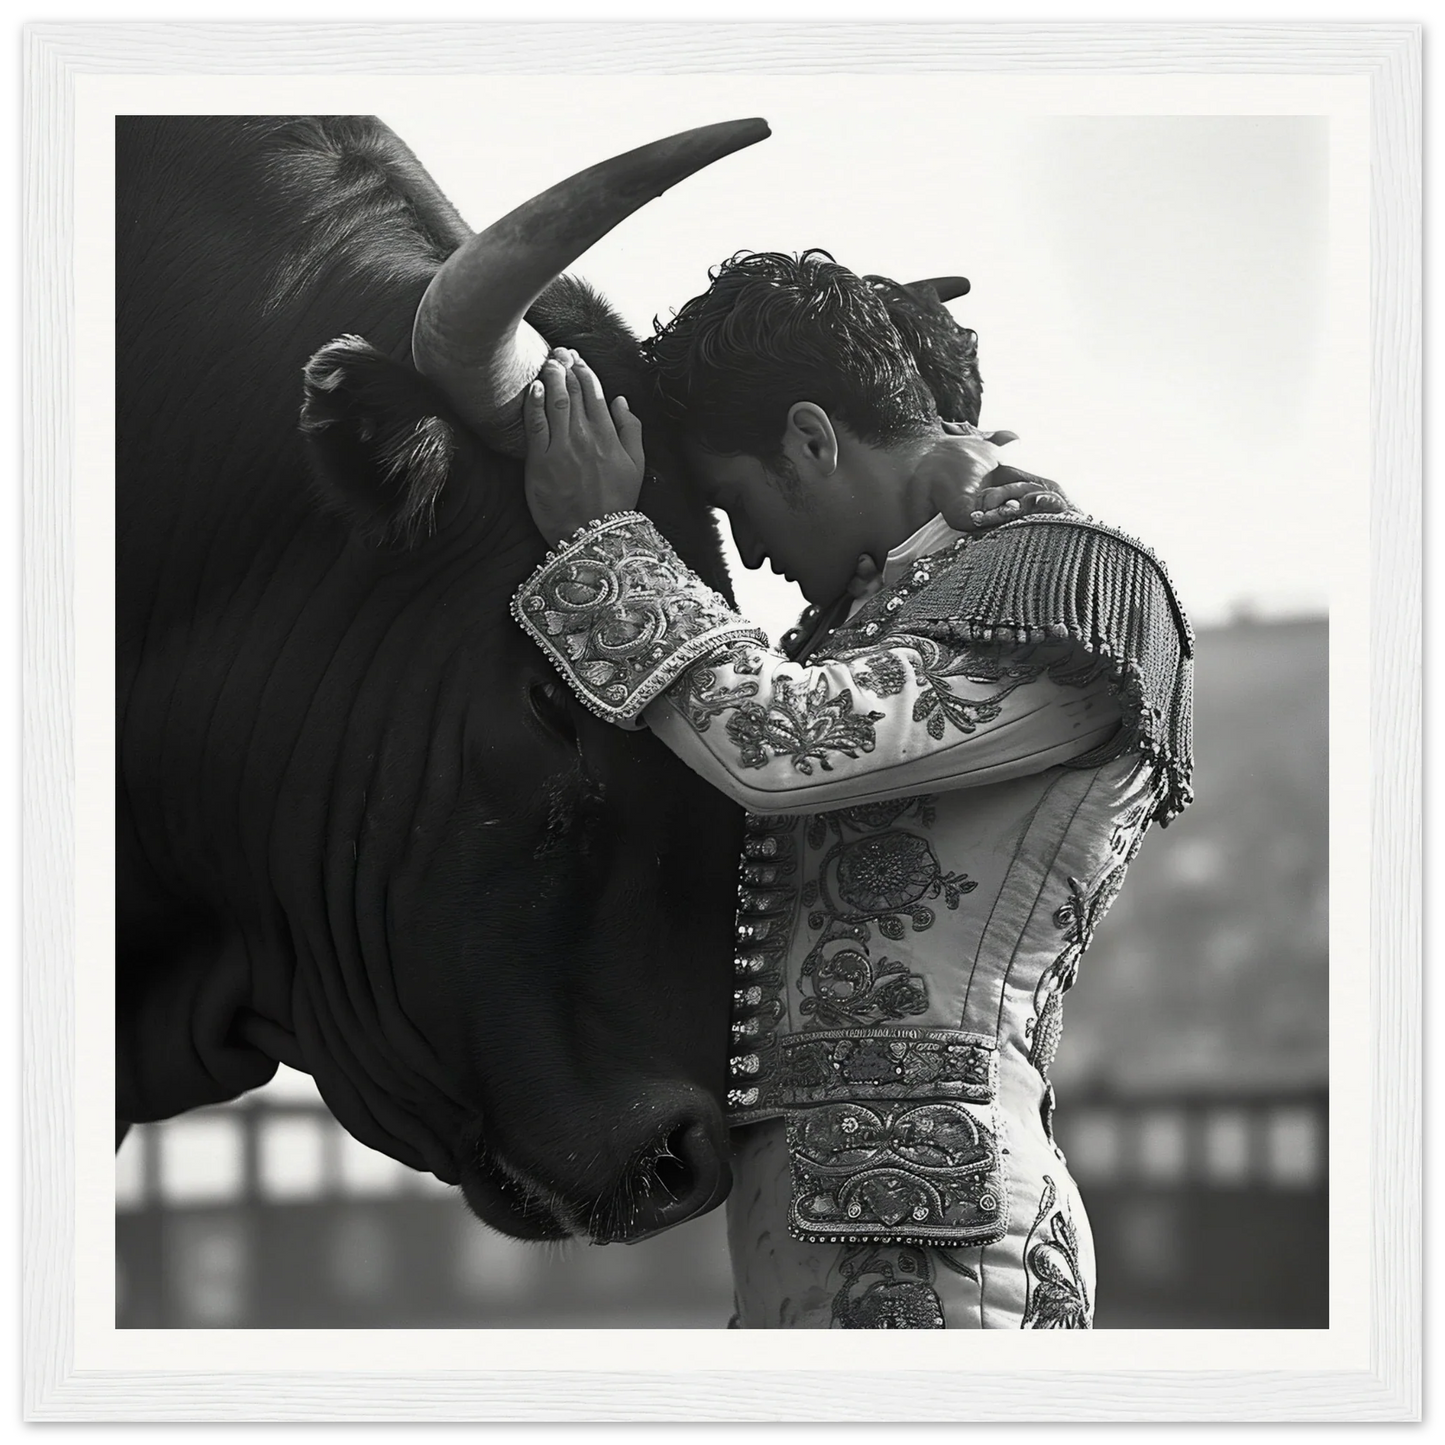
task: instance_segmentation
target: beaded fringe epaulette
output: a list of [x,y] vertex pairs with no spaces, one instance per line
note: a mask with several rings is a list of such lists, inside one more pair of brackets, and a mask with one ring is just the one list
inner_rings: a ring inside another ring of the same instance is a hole
[[[1076,516],[1041,514],[1025,518],[968,541],[951,556],[930,558],[932,576],[898,602],[881,595],[886,633],[910,632],[948,641],[1022,644],[1071,639],[1110,663],[1110,676],[1126,720],[1120,733],[1101,748],[1074,760],[1070,766],[1094,766],[1133,748],[1157,763],[1163,782],[1154,820],[1166,825],[1191,802],[1193,633],[1163,564],[1143,544],[1110,527]],[[871,642],[862,610],[829,640],[833,651],[853,640]]]

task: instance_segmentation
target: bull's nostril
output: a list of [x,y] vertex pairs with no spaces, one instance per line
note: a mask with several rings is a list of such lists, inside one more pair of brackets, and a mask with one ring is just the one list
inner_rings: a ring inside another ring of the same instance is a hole
[[634,1180],[631,1236],[638,1239],[691,1218],[713,1207],[724,1197],[730,1176],[720,1148],[703,1122],[691,1118],[676,1125],[660,1138],[639,1166]]
[[673,1130],[667,1137],[660,1152],[652,1161],[647,1171],[646,1184],[649,1192],[655,1195],[657,1203],[665,1206],[670,1201],[681,1201],[687,1197],[693,1183],[693,1172],[689,1159],[689,1149],[684,1137],[693,1125],[685,1124]]

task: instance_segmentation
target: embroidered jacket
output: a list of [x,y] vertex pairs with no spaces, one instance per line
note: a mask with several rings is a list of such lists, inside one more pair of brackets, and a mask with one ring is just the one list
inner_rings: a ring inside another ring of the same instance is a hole
[[[739,891],[730,1122],[786,1120],[793,1237],[861,1245],[996,1245],[1015,1265],[1015,1324],[1087,1324],[1092,1288],[1071,1217],[1083,1215],[1051,1133],[1048,1070],[1059,1040],[1062,996],[1150,823],[1168,821],[1189,802],[1192,635],[1162,567],[1139,543],[1081,517],[1031,516],[971,540],[937,527],[941,547],[924,555],[793,662],[690,573],[643,516],[627,512],[585,527],[519,590],[513,611],[588,707],[626,727],[644,722],[683,759],[750,810]],[[1063,1236],[1076,1239],[1070,1268],[1053,1259]]]

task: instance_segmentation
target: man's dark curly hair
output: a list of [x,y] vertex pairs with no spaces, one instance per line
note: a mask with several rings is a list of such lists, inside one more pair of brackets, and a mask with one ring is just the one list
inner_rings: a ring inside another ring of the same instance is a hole
[[982,384],[977,362],[977,333],[958,324],[931,286],[919,283],[905,286],[886,277],[871,275],[865,277],[885,304],[891,320],[930,391],[941,419],[977,425],[981,408]]
[[973,417],[945,416],[949,420],[976,420],[976,371],[968,333],[958,327],[935,297],[921,298],[883,277],[862,277],[835,262],[828,252],[813,248],[799,255],[740,252],[711,270],[709,290],[687,302],[669,323],[654,322],[654,335],[642,343],[663,409],[684,433],[715,454],[757,456],[772,470],[783,470],[781,446],[789,406],[802,399],[813,401],[860,440],[878,446],[926,435],[936,429],[939,405],[920,363],[926,362],[954,399],[966,390],[970,366],[975,386]]

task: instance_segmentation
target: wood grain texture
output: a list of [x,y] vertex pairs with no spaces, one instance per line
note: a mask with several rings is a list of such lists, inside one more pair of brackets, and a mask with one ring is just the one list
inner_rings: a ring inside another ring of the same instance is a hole
[[[36,24],[25,32],[24,181],[23,1284],[25,1411],[28,1418],[149,1420],[1408,1420],[1421,1418],[1421,27],[1405,24]],[[1357,75],[1370,77],[1372,116],[1373,612],[1371,974],[1373,1359],[1362,1373],[1044,1371],[983,1374],[708,1371],[683,1374],[579,1372],[315,1374],[78,1373],[73,1366],[74,1172],[73,79],[79,74],[894,72]]]
[[63,1394],[69,1385],[73,1254],[73,1091],[74,945],[73,586],[71,357],[74,321],[71,287],[71,69],[61,48],[52,46],[30,46],[24,114],[23,324],[26,362],[23,368],[23,601],[22,825],[24,842],[22,890],[22,1325],[27,1401]]
[[1372,373],[1371,693],[1372,827],[1371,932],[1371,1033],[1373,1052],[1373,1257],[1375,1308],[1372,1361],[1381,1380],[1389,1382],[1412,1418],[1420,1418],[1420,1360],[1423,1299],[1422,1126],[1422,695],[1422,531],[1421,57],[1418,43],[1387,56],[1374,72],[1372,88],[1371,307]]
[[1419,27],[1407,24],[1244,22],[1194,24],[1079,22],[898,23],[785,21],[732,24],[705,20],[670,23],[617,20],[581,25],[574,22],[458,23],[230,23],[38,24],[26,28],[33,65],[38,50],[53,54],[62,70],[113,73],[337,74],[596,73],[739,71],[778,73],[892,72],[901,70],[1155,74],[1168,73],[1389,74],[1405,50],[1419,51]]

